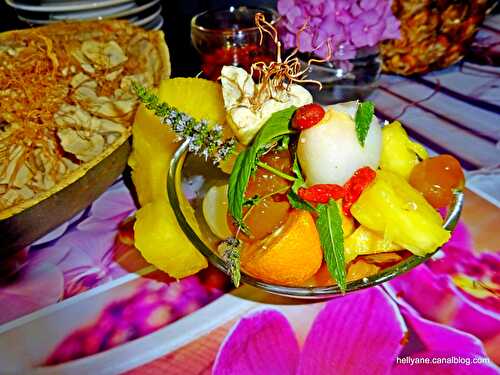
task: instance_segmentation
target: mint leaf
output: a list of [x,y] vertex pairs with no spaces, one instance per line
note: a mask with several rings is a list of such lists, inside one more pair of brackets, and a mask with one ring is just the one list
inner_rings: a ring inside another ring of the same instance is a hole
[[325,261],[330,274],[335,278],[340,289],[344,293],[346,289],[346,273],[344,257],[344,245],[341,215],[337,204],[335,200],[331,199],[327,204],[319,204],[316,209],[319,215],[316,224],[319,233],[321,245],[323,249]]
[[370,125],[372,121],[374,113],[374,104],[369,101],[359,103],[355,117],[355,126],[357,138],[361,146],[364,147],[366,137],[368,133]]
[[290,204],[293,208],[304,210],[311,212],[315,212],[316,211],[315,207],[306,201],[300,198],[297,193],[292,190],[287,195],[288,200]]
[[293,208],[305,210],[312,212],[316,211],[315,207],[309,203],[300,198],[298,194],[298,190],[305,185],[305,181],[302,175],[298,160],[296,155],[294,161],[292,168],[292,170],[295,174],[297,179],[294,182],[291,187],[291,191],[288,193],[287,197],[290,204]]
[[289,125],[291,119],[297,107],[292,106],[286,109],[273,113],[257,134],[251,146],[238,155],[229,179],[228,198],[228,209],[235,222],[240,228],[244,227],[243,218],[243,206],[245,202],[245,192],[250,178],[252,174],[256,169],[259,156],[268,150],[285,137],[295,132]]
[[294,161],[292,168],[292,170],[295,174],[297,178],[292,185],[291,190],[295,193],[297,193],[299,188],[305,185],[305,181],[302,175],[297,156],[295,156]]

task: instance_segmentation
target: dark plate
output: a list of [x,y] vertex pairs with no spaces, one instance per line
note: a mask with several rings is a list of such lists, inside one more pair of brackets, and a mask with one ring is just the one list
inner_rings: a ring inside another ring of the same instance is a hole
[[26,202],[28,207],[14,215],[0,220],[0,262],[4,261],[68,220],[100,196],[122,173],[126,166],[131,147],[128,139],[122,139],[122,143],[114,146],[114,150],[110,150],[108,155],[87,170],[85,174],[78,170],[73,172],[76,177],[78,172],[83,175],[60,189],[44,199],[29,207],[30,200]]

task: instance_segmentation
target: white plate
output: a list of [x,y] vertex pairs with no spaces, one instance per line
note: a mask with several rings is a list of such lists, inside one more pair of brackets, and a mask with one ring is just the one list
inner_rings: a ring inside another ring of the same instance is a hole
[[141,27],[145,28],[143,29],[152,30],[160,30],[162,27],[164,23],[164,20],[162,16],[160,14],[160,16],[154,19],[154,20],[147,24]]
[[131,2],[131,3],[120,4],[120,5],[92,10],[77,12],[67,12],[51,14],[49,18],[58,21],[67,20],[79,20],[103,18],[107,16],[112,16],[116,14],[122,13],[125,11],[134,10],[135,3]]
[[164,22],[164,18],[161,16],[160,15],[158,22],[159,23],[157,23],[151,27],[151,30],[161,30],[163,26]]
[[[98,19],[121,18],[130,16],[139,13],[152,7],[160,2],[160,0],[153,0],[139,6],[138,7],[136,3],[126,4],[115,7],[104,8],[96,11],[92,11],[73,13],[61,13],[55,14],[50,16],[50,18],[55,20],[76,19]],[[67,15],[67,17],[63,16]]]
[[[147,10],[158,4],[161,0],[152,0],[152,1],[142,5],[138,7],[131,8],[120,12],[114,13],[109,12],[109,14],[104,16],[95,15],[94,17],[85,17],[77,16],[76,14],[64,19],[62,17],[56,18],[60,14],[54,15],[50,15],[50,19],[39,19],[29,18],[21,15],[17,15],[19,19],[29,24],[40,25],[44,25],[56,22],[67,20],[75,20],[108,19],[113,19],[120,18],[127,19],[128,17],[131,22],[134,22],[139,20],[138,16],[133,16],[137,14]],[[78,15],[79,15],[85,12],[79,12]],[[147,15],[148,18],[150,15]]]
[[132,21],[136,26],[142,26],[148,23],[153,21],[154,19],[160,15],[162,10],[162,6],[160,5],[156,11],[149,15],[144,18]]
[[133,0],[112,0],[90,1],[73,1],[61,3],[45,2],[45,4],[37,5],[32,5],[26,4],[22,2],[11,0],[4,0],[7,4],[14,8],[28,11],[43,12],[57,12],[86,10],[95,9],[117,5],[126,3],[133,2]]

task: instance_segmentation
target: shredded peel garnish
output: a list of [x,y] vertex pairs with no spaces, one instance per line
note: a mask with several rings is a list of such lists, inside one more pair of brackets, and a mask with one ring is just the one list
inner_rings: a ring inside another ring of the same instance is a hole
[[255,14],[255,22],[260,34],[260,44],[262,45],[265,34],[269,35],[276,46],[276,60],[268,63],[261,61],[253,63],[251,67],[251,75],[257,74],[260,85],[254,97],[254,101],[262,103],[267,99],[271,98],[279,100],[277,93],[288,90],[292,83],[302,84],[306,83],[315,84],[322,88],[321,82],[315,80],[305,79],[312,63],[321,63],[331,60],[332,56],[332,49],[331,40],[327,39],[314,50],[320,49],[326,43],[328,53],[324,59],[309,59],[304,68],[298,56],[300,48],[300,34],[309,27],[307,20],[304,24],[298,31],[296,36],[297,44],[296,48],[282,61],[282,45],[279,39],[278,31],[271,23],[267,21],[262,13]]

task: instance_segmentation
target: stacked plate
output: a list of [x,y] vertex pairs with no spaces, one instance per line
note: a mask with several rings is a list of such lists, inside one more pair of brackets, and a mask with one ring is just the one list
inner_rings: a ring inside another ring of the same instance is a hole
[[133,23],[146,29],[155,30],[161,29],[164,21],[161,15],[162,8],[159,0],[105,0],[95,1],[73,0],[5,0],[5,2],[15,10],[19,19],[32,25],[41,25],[61,21],[108,19],[126,19]]

